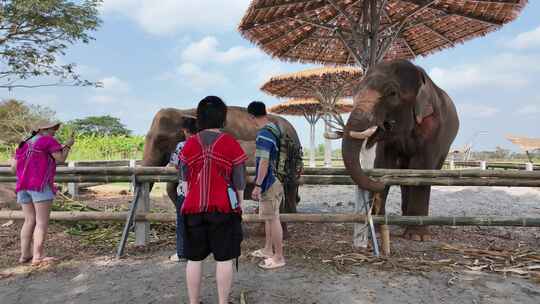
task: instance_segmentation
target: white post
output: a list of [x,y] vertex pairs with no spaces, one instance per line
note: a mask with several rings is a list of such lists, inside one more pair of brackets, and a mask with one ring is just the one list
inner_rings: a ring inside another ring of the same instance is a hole
[[481,162],[480,160],[480,169],[482,170],[486,170],[487,168],[487,162],[482,160]]
[[454,170],[455,168],[455,155],[454,153],[450,153],[449,168],[450,170]]
[[310,123],[310,140],[309,163],[309,167],[314,167],[316,166],[315,153],[315,125],[314,123]]
[[528,171],[534,171],[534,164],[531,162],[527,162],[525,165],[525,170]]
[[[132,159],[130,160],[129,161],[129,167],[131,168],[135,168],[136,166],[136,160]],[[129,191],[133,193],[135,188],[135,179],[133,179],[131,183]]]
[[[326,138],[325,137],[325,142],[324,159],[324,163],[325,167],[329,168],[332,167],[332,157],[331,140]],[[325,120],[325,133],[329,133],[331,130],[327,122],[330,118],[328,113],[326,116],[327,120]]]
[[[68,192],[72,199],[77,199],[79,195],[79,187],[78,183],[70,182],[72,183],[68,183]],[[72,161],[68,163],[68,167],[70,168],[74,168],[76,167],[76,163]]]
[[[367,222],[363,224],[355,223],[353,227],[353,247],[367,248],[368,242],[369,225]],[[364,141],[363,146],[360,153],[360,157],[359,161],[363,169],[373,169],[376,153],[375,155],[377,144],[370,148],[371,149],[366,149],[366,141]],[[368,201],[369,197],[369,191],[361,189],[358,187],[356,191],[355,202],[355,213],[363,213],[367,215],[364,206],[364,202]]]
[[[135,224],[135,246],[144,246],[148,243],[150,234],[150,222],[146,221],[137,221]],[[139,186],[141,187],[138,205],[137,204],[137,209],[136,214],[144,213],[148,213],[150,210],[150,198],[149,183],[143,183]]]
[[[368,232],[369,226],[366,224],[354,223],[353,228],[353,246],[357,248],[367,248],[368,244]],[[363,206],[363,200],[362,196],[366,194],[366,191],[359,188],[357,188],[355,192],[355,200],[354,213],[365,213]]]

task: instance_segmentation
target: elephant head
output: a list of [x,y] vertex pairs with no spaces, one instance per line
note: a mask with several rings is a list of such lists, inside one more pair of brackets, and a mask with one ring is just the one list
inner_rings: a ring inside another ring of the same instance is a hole
[[192,117],[196,114],[194,110],[179,110],[171,108],[160,109],[153,119],[151,127],[146,136],[143,157],[143,166],[163,166],[167,164],[171,153],[178,142],[185,140],[183,131],[181,133],[181,127],[183,124],[184,117]]
[[[407,61],[401,60],[377,65],[370,69],[361,82],[353,98],[354,106],[343,132],[342,137],[342,153],[345,166],[350,173],[352,178],[360,188],[380,193],[384,188],[384,184],[373,180],[366,176],[362,169],[359,159],[361,149],[368,149],[378,142],[385,141],[397,146],[394,150],[407,154],[413,153],[420,137],[418,133],[427,122],[426,118],[434,113],[433,99],[430,95],[434,85],[424,71],[420,68]],[[430,132],[433,126],[430,126],[426,132]]]

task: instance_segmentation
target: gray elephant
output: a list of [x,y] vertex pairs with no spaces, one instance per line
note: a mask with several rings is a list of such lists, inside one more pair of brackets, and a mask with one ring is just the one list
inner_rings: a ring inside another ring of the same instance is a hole
[[[374,163],[370,164],[375,168],[404,169],[441,169],[459,127],[459,122],[455,107],[449,96],[432,81],[423,69],[405,60],[398,60],[377,65],[370,69],[361,82],[354,97],[354,108],[344,128],[342,144],[342,152],[344,163],[354,181],[360,188],[379,193],[375,198],[381,200],[382,209],[379,213],[384,214],[384,207],[389,188],[379,181],[373,180],[365,175],[358,157],[373,154]],[[401,186],[402,210],[403,215],[414,216],[428,216],[431,186]],[[430,240],[429,228],[423,226],[411,226],[406,229],[404,236],[414,240]]]

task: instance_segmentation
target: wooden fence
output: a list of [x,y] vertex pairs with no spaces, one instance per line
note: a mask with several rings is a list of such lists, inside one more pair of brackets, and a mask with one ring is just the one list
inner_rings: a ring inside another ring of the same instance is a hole
[[[140,198],[137,205],[135,221],[135,244],[144,246],[148,242],[150,230],[150,221],[173,221],[174,215],[149,214],[150,208],[150,183],[176,181],[178,172],[174,168],[158,167],[138,167],[131,161],[131,167],[124,166],[116,167],[98,167],[95,162],[90,166],[71,166],[58,168],[56,180],[60,182],[71,183],[99,182],[103,183],[122,182],[138,183]],[[461,170],[408,170],[374,169],[365,171],[368,176],[381,181],[387,185],[402,185],[417,186],[424,185],[447,186],[500,186],[523,187],[540,187],[540,171],[492,170],[467,169]],[[385,216],[387,217],[373,217],[373,222],[384,224],[415,225],[448,225],[457,226],[461,225],[510,226],[539,227],[540,223],[540,218],[503,217],[419,217]],[[344,168],[306,168],[300,180],[301,185],[354,185]],[[349,215],[329,214],[297,214],[283,215],[283,221],[312,222],[362,222],[366,220],[366,216],[358,213]],[[61,220],[125,220],[126,213],[64,213],[52,212],[51,218]],[[15,182],[16,178],[11,173],[8,167],[0,168],[0,182]],[[0,212],[0,219],[23,219],[22,214],[12,211]],[[260,221],[253,215],[245,215],[246,222]],[[248,174],[253,175],[255,170],[248,167]],[[117,162],[122,166],[126,163]]]

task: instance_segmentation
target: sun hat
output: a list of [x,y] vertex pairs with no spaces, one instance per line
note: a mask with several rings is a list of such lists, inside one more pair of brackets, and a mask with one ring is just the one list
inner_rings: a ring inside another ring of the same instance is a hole
[[42,120],[38,120],[34,125],[31,131],[38,132],[42,130],[53,129],[57,130],[60,127],[61,123],[62,122],[56,121]]

